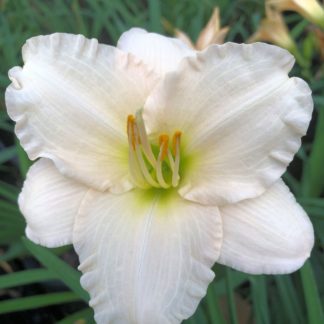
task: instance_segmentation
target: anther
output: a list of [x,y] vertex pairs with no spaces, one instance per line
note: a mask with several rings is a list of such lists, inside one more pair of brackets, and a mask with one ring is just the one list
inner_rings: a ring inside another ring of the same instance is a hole
[[176,154],[177,147],[180,143],[180,140],[182,133],[181,131],[176,131],[173,136],[172,145],[172,149],[174,157]]
[[127,122],[127,132],[129,141],[131,141],[132,148],[135,150],[136,141],[135,132],[135,117],[132,115],[128,115]]
[[159,143],[161,154],[161,158],[159,155],[159,158],[163,161],[167,155],[168,153],[168,148],[169,136],[165,134],[163,134],[159,136]]

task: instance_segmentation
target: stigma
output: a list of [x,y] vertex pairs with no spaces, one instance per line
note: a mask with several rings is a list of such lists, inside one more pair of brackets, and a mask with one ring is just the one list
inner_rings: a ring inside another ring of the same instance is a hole
[[168,134],[161,134],[156,141],[157,144],[151,144],[148,137],[141,111],[137,111],[135,115],[129,115],[127,119],[127,131],[129,147],[129,167],[131,176],[133,181],[136,186],[143,189],[153,188],[162,188],[167,189],[171,187],[177,187],[180,180],[179,172],[180,162],[180,148],[181,132],[177,131],[174,133],[171,141]]

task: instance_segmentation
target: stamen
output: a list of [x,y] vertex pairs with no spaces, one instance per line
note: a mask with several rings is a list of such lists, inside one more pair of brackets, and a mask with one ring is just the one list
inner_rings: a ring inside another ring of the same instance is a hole
[[165,181],[163,176],[162,169],[162,165],[163,161],[167,155],[168,151],[168,148],[169,136],[164,134],[162,135],[160,135],[159,140],[160,149],[157,161],[156,170],[157,179],[161,187],[166,189],[170,187]]
[[163,159],[167,156],[168,148],[169,136],[165,134],[163,134],[159,136],[159,144],[160,148],[161,160],[165,160]]
[[174,169],[174,160],[171,153],[170,149],[168,149],[168,153],[166,154],[168,154],[168,158],[170,166],[170,168],[172,171],[173,173]]
[[[179,173],[180,161],[180,147],[181,131],[174,132],[171,150],[169,148],[169,137],[166,133],[159,136],[159,152],[157,158],[154,155],[152,147],[149,142],[145,127],[144,121],[141,114],[141,111],[137,111],[135,116],[130,114],[127,119],[127,131],[129,147],[129,164],[131,176],[134,183],[138,188],[146,189],[150,187],[163,188],[168,189],[171,185],[175,188],[178,184],[180,179]],[[171,174],[171,179],[165,178],[166,174]]]
[[143,189],[147,189],[149,187],[143,176],[137,161],[136,156],[134,151],[135,149],[136,141],[134,123],[135,119],[134,116],[130,115],[128,116],[127,125],[127,130],[129,146],[129,166],[131,175],[134,182],[136,186]]
[[135,125],[135,117],[132,115],[128,115],[127,122],[127,129],[128,139],[131,139],[131,144],[133,149],[135,150],[135,140],[136,142],[135,135],[134,127]]
[[[180,143],[180,138],[182,134],[180,131],[176,131],[174,134],[172,142],[172,148],[174,157],[176,155],[177,145],[177,144],[181,144]],[[179,140],[179,143],[176,142],[178,142]]]
[[135,185],[140,188],[145,189],[149,188],[149,186],[145,180],[145,179],[142,174],[141,170],[138,164],[138,162],[134,153],[134,151],[130,146],[129,151],[129,166],[131,175]]
[[[135,149],[135,150],[138,162],[139,162],[139,165],[145,179],[151,186],[155,187],[159,187],[159,184],[153,179],[148,170],[142,155],[141,149],[138,142],[137,144],[136,142]],[[135,132],[135,136],[138,136],[138,131],[137,127],[134,128]]]
[[136,114],[136,123],[143,150],[144,153],[147,159],[151,164],[154,168],[156,164],[156,160],[149,143],[145,127],[143,118],[142,117],[141,111],[137,111]]
[[176,131],[173,137],[173,152],[175,157],[173,174],[172,175],[172,186],[175,187],[178,185],[180,177],[179,175],[180,157],[180,141],[182,133],[180,131]]
[[158,183],[153,179],[148,170],[144,160],[139,146],[137,144],[136,149],[136,154],[140,167],[141,170],[145,179],[151,186],[156,187],[160,187]]

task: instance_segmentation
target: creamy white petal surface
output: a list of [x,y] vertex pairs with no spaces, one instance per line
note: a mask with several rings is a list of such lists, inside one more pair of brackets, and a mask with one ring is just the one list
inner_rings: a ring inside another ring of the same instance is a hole
[[297,202],[285,184],[280,180],[269,189],[261,196],[257,198],[251,199],[221,208],[221,213],[223,224],[223,241],[220,258],[217,262],[234,268],[238,270],[254,274],[281,274],[293,272],[301,267],[309,256],[314,243],[314,233],[312,225],[307,215]]
[[10,70],[9,75],[13,83],[7,88],[6,103],[9,115],[16,123],[16,133],[22,145],[32,160],[38,157],[46,157],[52,159],[61,172],[100,190],[110,188],[114,191],[123,191],[130,188],[128,177],[127,138],[125,128],[127,115],[141,108],[151,88],[155,83],[155,78],[138,59],[113,47],[99,44],[94,38],[90,40],[80,35],[62,34],[54,34],[47,36],[40,36],[29,39],[23,48],[24,68],[16,67]]
[[98,323],[121,323],[160,324],[177,323],[193,314],[199,302],[206,292],[208,285],[215,275],[210,269],[218,257],[221,243],[222,229],[218,208],[196,204],[182,199],[175,192],[155,194],[137,190],[133,190],[122,195],[114,195],[107,193],[90,193],[83,205],[77,218],[74,235],[74,245],[80,258],[80,269],[83,273],[81,285],[90,292],[91,298],[90,304],[95,310],[95,318]]
[[49,247],[56,247],[72,243],[72,234],[75,217],[78,211],[81,202],[88,190],[88,188],[61,175],[52,162],[47,159],[41,159],[34,163],[29,170],[21,193],[19,197],[19,207],[27,222],[26,233],[27,237],[34,242]]
[[122,34],[117,44],[117,47],[126,52],[131,53],[144,60],[147,65],[158,73],[162,75],[170,71],[177,69],[181,60],[185,57],[194,55],[195,51],[191,49],[183,42],[175,38],[166,37],[155,33],[149,33],[145,30],[140,28],[133,28]]
[[304,81],[298,78],[287,78],[294,61],[293,56],[281,48],[263,43],[241,44],[228,43],[223,45],[215,45],[191,58],[186,58],[177,72],[171,73],[155,88],[145,105],[144,118],[152,134],[164,132],[168,134],[178,130],[182,131],[182,153],[187,155],[182,177],[180,192],[185,198],[207,204],[218,204],[231,203],[260,195],[272,184],[279,179],[301,144],[300,138],[305,134],[310,120],[313,106],[310,89]]

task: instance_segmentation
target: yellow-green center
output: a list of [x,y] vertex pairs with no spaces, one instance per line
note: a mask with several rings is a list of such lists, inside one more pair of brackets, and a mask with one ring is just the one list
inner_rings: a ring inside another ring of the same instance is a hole
[[173,135],[172,142],[169,148],[169,136],[166,134],[161,134],[159,137],[158,145],[150,144],[146,131],[145,125],[140,110],[134,115],[129,115],[127,121],[127,130],[129,146],[129,167],[133,182],[138,187],[143,189],[154,188],[164,188],[162,189],[174,188],[178,186],[180,179],[179,173],[180,161],[180,149],[181,131],[176,131]]

